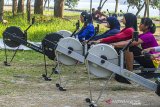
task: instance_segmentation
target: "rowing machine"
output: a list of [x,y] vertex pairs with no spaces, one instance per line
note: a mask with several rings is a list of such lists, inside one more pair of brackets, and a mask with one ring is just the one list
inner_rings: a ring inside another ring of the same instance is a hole
[[[81,44],[83,43],[79,43],[81,42],[75,38],[69,37],[65,38],[64,38],[59,41],[55,50],[57,62],[58,66],[57,65],[57,70],[60,72],[56,73],[58,72],[55,73],[60,75],[59,76],[59,83],[56,84],[56,85],[59,89],[61,91],[65,91],[64,87],[65,87],[67,82],[65,81],[66,82],[65,85],[62,86],[61,74],[60,69],[60,64],[68,66],[74,65],[76,67],[79,63],[84,64],[84,59],[85,59],[84,57],[87,51],[88,51],[88,47],[87,44],[88,42]],[[95,36],[98,34],[99,30],[99,24],[95,29],[95,35],[88,40],[90,40]]]
[[[91,49],[90,48],[86,57],[86,65],[88,72],[89,83],[90,91],[90,98],[87,98],[86,101],[87,102],[90,104],[90,107],[94,107],[98,105],[97,104],[100,98],[104,91],[107,87],[108,81],[115,75],[113,74],[117,74],[128,79],[137,83],[151,90],[156,92],[158,96],[159,94],[160,96],[160,82],[158,82],[156,83],[143,77],[136,74],[132,72],[125,69],[124,68],[124,52],[130,45],[134,40],[138,40],[136,39],[132,39],[129,43],[129,44],[124,47],[120,52],[120,61],[118,61],[118,55],[117,53],[112,46],[105,44],[100,44],[93,46]],[[98,97],[96,101],[93,101],[91,87],[91,78],[90,74],[92,74],[98,77],[101,77],[106,78],[105,84],[101,91],[99,96]],[[120,65],[116,64],[119,62],[120,62]],[[99,51],[94,51],[94,50],[98,50]],[[136,32],[135,34],[137,35]]]

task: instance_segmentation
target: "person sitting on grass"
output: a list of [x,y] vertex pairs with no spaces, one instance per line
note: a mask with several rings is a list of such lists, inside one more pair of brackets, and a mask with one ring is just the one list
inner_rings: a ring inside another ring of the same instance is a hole
[[83,24],[83,26],[80,31],[75,35],[77,35],[80,42],[82,42],[89,39],[90,37],[94,36],[95,30],[93,24],[92,16],[85,11],[83,12],[82,12],[80,16],[80,20]]
[[95,8],[92,8],[92,15],[93,19],[99,22],[101,22],[105,21],[107,16],[101,12],[102,7],[98,7],[96,11],[95,12]]
[[92,8],[92,16],[93,20],[98,20],[98,15],[97,17],[95,8]]
[[96,40],[108,37],[116,34],[120,32],[120,24],[116,17],[108,17],[107,20],[107,26],[105,26],[109,28],[109,30],[108,30],[104,33],[100,35],[95,36],[93,39],[94,40]]

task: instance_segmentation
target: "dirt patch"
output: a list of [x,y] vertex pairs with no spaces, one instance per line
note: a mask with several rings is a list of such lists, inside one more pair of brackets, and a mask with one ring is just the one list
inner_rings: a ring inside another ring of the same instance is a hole
[[[84,101],[86,100],[84,99],[89,97],[89,89],[87,80],[86,76],[82,78],[75,80],[74,79],[70,81],[67,85],[67,91],[63,92],[60,91],[56,88],[55,83],[57,83],[57,79],[53,79],[53,81],[49,82],[44,81],[42,78],[35,77],[37,81],[32,82],[26,79],[30,77],[26,76],[18,77],[18,76],[13,79],[14,81],[14,85],[19,88],[15,90],[11,90],[13,91],[0,96],[0,106],[3,107],[56,107],[88,107],[88,104]],[[134,83],[131,84],[133,85],[126,85],[115,82],[117,81],[111,80],[109,83],[108,88],[103,94],[98,103],[99,107],[122,107],[139,106],[152,107],[150,106],[159,107],[160,105],[160,100],[158,96],[153,92],[146,89]],[[102,88],[104,80],[98,79],[93,79],[91,85],[93,93],[93,99],[97,98],[99,94],[99,90]],[[4,85],[0,87],[2,88],[6,87]],[[82,74],[86,75],[86,73]],[[21,79],[16,79],[19,78]]]

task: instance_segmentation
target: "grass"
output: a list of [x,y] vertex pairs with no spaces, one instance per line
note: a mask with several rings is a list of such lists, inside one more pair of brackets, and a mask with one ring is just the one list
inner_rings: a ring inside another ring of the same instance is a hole
[[[25,92],[31,90],[29,89],[34,87],[32,86],[28,85],[30,84],[39,84],[47,82],[42,78],[42,74],[45,74],[44,63],[43,55],[38,53],[34,51],[18,51],[16,56],[11,64],[11,66],[4,66],[3,62],[5,59],[3,50],[1,50],[0,53],[0,58],[1,64],[0,62],[1,69],[0,76],[1,74],[0,83],[0,95],[7,95],[12,94],[15,92]],[[75,69],[75,67],[71,67],[65,66],[60,70],[64,73],[61,75],[65,77],[70,75]],[[55,62],[47,58],[47,67],[49,76],[52,71],[52,69],[55,65]],[[85,67],[81,67],[84,65],[80,66],[77,67],[79,68],[76,68],[77,71],[83,72]],[[58,75],[54,74],[51,77],[53,80],[54,83],[58,78]],[[10,60],[11,56],[12,54],[13,56],[13,51],[7,51],[7,53],[9,57]],[[82,79],[81,81],[87,81],[83,79]],[[82,76],[84,77],[88,76],[85,74],[87,76]],[[50,84],[52,84],[51,82]]]
[[[4,51],[0,51],[1,70],[0,75],[1,75],[0,82],[0,95],[12,94],[15,92],[13,91],[20,92],[30,90],[27,88],[32,86],[28,86],[29,84],[33,82],[34,83],[38,83],[45,82],[42,78],[41,80],[42,76],[41,75],[45,73],[44,70],[45,72],[44,68],[43,55],[40,54],[33,51],[18,51],[18,52],[15,58],[11,64],[11,66],[4,66],[2,62],[3,62],[5,58],[4,55]],[[49,72],[51,72],[51,70],[54,66],[54,65],[53,61],[49,60],[47,60],[48,67],[47,67]],[[8,53],[8,57],[9,56],[13,55],[13,52],[9,51]],[[51,77],[55,78],[54,79],[58,77],[55,75]]]
[[[56,84],[52,83],[57,81],[54,80],[58,80],[58,76],[54,74],[53,77],[52,75],[53,82],[52,82],[48,82],[43,80],[41,75],[45,73],[44,67],[43,56],[43,55],[33,51],[18,51],[17,55],[16,56],[11,65],[13,65],[8,67],[7,67],[2,64],[5,59],[3,50],[0,50],[0,59],[1,63],[0,64],[1,68],[0,73],[1,76],[0,81],[0,95],[3,99],[4,96],[8,98],[7,100],[11,101],[13,100],[15,102],[17,96],[22,103],[21,99],[25,101],[24,98],[26,97],[20,97],[22,96],[26,96],[26,93],[29,93],[29,96],[33,97],[32,100],[37,100],[34,95],[34,93],[38,93],[39,92],[41,96],[44,93],[47,97],[42,96],[36,98],[42,98],[44,97],[44,101],[49,96],[54,95],[59,92],[55,89],[55,85]],[[79,14],[75,13],[71,14],[72,13],[65,13],[65,18],[66,18],[71,20],[69,21],[65,19],[60,19],[54,18],[50,16],[44,16],[36,15],[36,22],[31,28],[28,32],[28,36],[29,40],[36,41],[41,41],[46,34],[51,32],[55,32],[59,30],[65,29],[66,30],[74,31],[75,27],[74,25],[78,18],[79,18]],[[66,75],[70,76],[71,72],[76,70],[80,75],[76,76],[78,77],[82,77],[78,80],[74,81],[74,89],[76,86],[80,88],[78,89],[81,91],[87,90],[86,87],[88,88],[87,77],[87,74],[83,72],[86,70],[84,66],[82,65],[77,68],[73,67],[62,67],[63,75],[67,76]],[[15,18],[11,17],[11,13],[5,13],[5,17],[8,21],[9,22],[7,26],[6,26],[2,24],[0,24],[0,35],[2,38],[2,34],[8,25],[9,26],[18,26],[22,28],[22,30],[25,30],[29,25],[26,20],[26,16],[24,14],[24,17],[19,15],[14,17]],[[55,64],[56,63],[48,59],[47,60],[47,68],[50,74]],[[128,89],[135,89],[126,87],[124,88],[120,86],[117,86],[110,89],[113,91],[124,91]],[[102,25],[100,25],[100,29],[102,33],[103,32],[107,29]],[[13,51],[8,51],[9,56],[13,55]],[[87,85],[86,86],[80,85],[85,83],[87,83]],[[94,85],[97,90],[100,88],[95,85]],[[28,100],[28,96],[27,99],[25,103],[26,104],[29,99]],[[54,92],[50,94],[46,92]],[[63,99],[67,99],[63,95]],[[13,99],[8,99],[11,97]],[[58,99],[61,96],[59,95]],[[62,95],[65,93],[61,93]],[[81,93],[79,94],[83,94],[85,93]],[[65,101],[66,104],[66,101],[70,101],[68,100]],[[18,103],[20,106],[22,105]],[[45,102],[46,103],[50,102],[47,100],[49,102]],[[55,100],[55,98],[52,99]],[[75,90],[70,90],[73,91]],[[63,103],[65,102],[60,102]]]
[[[40,15],[32,15],[32,17],[35,16],[36,20],[35,24],[28,30],[28,39],[32,41],[42,41],[46,34],[59,31],[60,30],[68,30],[72,32],[76,29],[75,24],[79,18],[79,14],[81,13],[75,12],[69,12],[65,11],[64,13],[64,17],[63,19],[55,18],[53,16],[53,12],[49,11],[44,11],[44,14],[48,14],[44,16]],[[2,25],[4,24],[0,23],[0,38],[2,38],[2,34],[5,29],[10,26],[19,26],[22,30],[23,31],[29,26],[29,22],[28,24],[25,13],[24,16],[20,15],[13,17],[11,12],[5,12],[4,19],[5,19],[9,22],[8,23],[7,25]],[[108,29],[102,25],[100,27],[100,33],[102,33],[106,31]],[[156,26],[160,26],[160,24],[158,23],[156,23]],[[94,25],[96,26],[96,22]],[[153,17],[156,18],[158,17]],[[124,26],[123,24],[122,26]],[[82,24],[81,25],[82,27]]]
[[[16,86],[14,85],[12,80],[17,80],[17,76],[16,78],[15,75],[25,75],[29,76],[29,81],[33,82],[34,81],[39,81],[38,78],[40,78],[44,71],[43,55],[40,54],[33,51],[19,51],[16,56],[11,67],[6,67],[2,64],[0,65],[2,65],[0,74],[4,76],[0,79],[1,82],[0,83],[4,85],[8,84],[7,85],[7,87],[11,87],[13,88]],[[34,41],[41,41],[44,37],[45,35],[49,33],[58,31],[63,29],[65,30],[74,31],[75,27],[74,25],[79,17],[79,13],[77,13],[65,12],[64,16],[66,17],[63,19],[61,19],[55,18],[51,16],[47,16],[35,15],[36,19],[36,23],[28,30],[28,39]],[[18,15],[14,17],[13,18],[11,12],[6,12],[4,16],[6,17],[4,19],[8,20],[9,23],[6,25],[0,24],[0,37],[2,37],[2,34],[5,29],[10,26],[17,26],[21,27],[22,30],[25,30],[29,25],[28,21],[27,23],[26,15],[22,16],[23,15]],[[5,60],[3,56],[4,56],[4,52],[2,49],[0,52],[0,61],[2,62]],[[48,62],[50,72],[55,63],[53,63],[53,61],[48,60]],[[102,25],[100,25],[100,33],[104,32],[107,29]],[[62,69],[66,71],[70,71],[74,70],[74,68],[66,67]],[[0,89],[0,94],[3,94],[3,89],[4,88]],[[13,54],[13,52],[9,51],[9,55]],[[80,69],[83,71],[84,71],[81,66],[78,68]],[[68,74],[68,72],[64,72],[64,74]],[[68,19],[70,20],[65,20]],[[7,90],[6,88],[5,91]]]
[[[28,40],[35,41],[42,41],[46,34],[59,31],[60,30],[67,30],[72,32],[74,31],[76,27],[75,24],[79,18],[79,13],[75,12],[66,12],[64,13],[64,17],[63,19],[57,18],[52,17],[54,16],[48,16],[36,15],[32,15],[32,17],[35,16],[36,20],[34,25],[28,30]],[[18,15],[14,17],[12,16],[11,12],[6,12],[4,16],[6,17],[4,19],[8,21],[8,23],[9,24],[5,25],[1,23],[0,24],[0,38],[2,38],[3,31],[8,27],[11,26],[16,26],[20,27],[23,32],[29,25],[26,18],[26,13],[24,16],[20,15]],[[101,33],[105,31],[106,29],[106,28],[102,26],[100,31]],[[52,13],[46,11],[45,12],[45,13],[50,14]],[[82,27],[82,24],[81,25]]]
[[[75,19],[70,20],[70,21],[63,19],[55,18],[51,16],[44,16],[38,15],[34,15],[36,18],[36,22],[28,31],[28,39],[34,41],[40,41],[44,38],[46,34],[53,32],[56,32],[60,30],[68,30],[73,32],[75,28],[75,24],[77,20]],[[18,26],[23,30],[25,30],[29,25],[28,21],[27,23],[26,15],[22,16],[23,15],[18,15],[14,17],[12,17],[10,12],[4,14],[5,18],[8,22],[8,24],[7,25],[3,25],[1,22],[0,27],[0,37],[2,37],[2,34],[5,29],[10,26]]]

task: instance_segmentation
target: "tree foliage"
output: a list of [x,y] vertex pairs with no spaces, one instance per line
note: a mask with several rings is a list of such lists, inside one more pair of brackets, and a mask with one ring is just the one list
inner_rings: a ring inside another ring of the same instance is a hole
[[135,6],[137,9],[141,7],[145,1],[146,0],[128,0],[125,2],[123,3],[128,3],[130,6],[134,8]]
[[[128,0],[125,2],[123,3],[127,3],[134,8],[134,7],[139,8],[144,5],[142,4],[146,2],[146,0]],[[149,0],[150,4],[153,8],[160,8],[160,0]]]
[[150,5],[154,8],[160,8],[160,0],[150,0]]
[[65,5],[69,7],[69,8],[73,8],[77,5],[79,0],[65,0]]
[[[145,8],[144,17],[146,13],[146,9],[148,9],[146,7],[147,3],[146,2],[148,1],[144,0],[128,0],[125,2],[123,3],[128,3],[129,7],[136,8],[137,8],[138,11],[137,11],[136,15],[140,14],[139,13],[143,8],[144,6]],[[153,7],[154,8],[160,8],[160,0],[149,0],[149,5]]]

